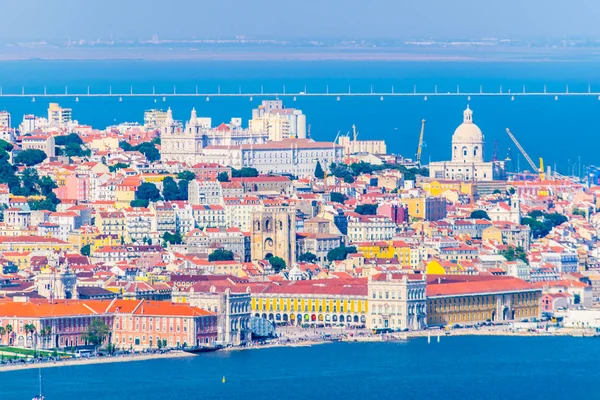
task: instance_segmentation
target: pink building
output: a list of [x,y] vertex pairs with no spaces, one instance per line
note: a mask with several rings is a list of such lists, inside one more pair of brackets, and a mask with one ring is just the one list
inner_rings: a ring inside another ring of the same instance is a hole
[[90,196],[90,180],[89,176],[75,175],[74,174],[66,177],[65,182],[67,183],[55,190],[56,196],[62,200],[75,200],[80,201],[89,200]]
[[408,209],[401,205],[389,203],[385,203],[379,205],[377,209],[377,215],[379,215],[387,217],[397,224],[400,224],[408,221]]

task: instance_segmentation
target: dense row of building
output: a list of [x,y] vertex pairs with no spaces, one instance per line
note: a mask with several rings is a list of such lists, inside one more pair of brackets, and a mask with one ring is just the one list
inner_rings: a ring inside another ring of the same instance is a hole
[[[506,181],[504,163],[483,161],[484,138],[468,107],[451,141],[452,161],[431,164],[428,177],[410,160],[387,154],[384,141],[360,141],[343,135],[336,143],[313,141],[301,110],[285,108],[280,101],[265,101],[254,112],[246,129],[238,117],[214,127],[210,118],[198,117],[195,109],[186,124],[174,120],[172,111],[151,110],[145,113],[144,124],[122,124],[100,131],[73,121],[71,110],[52,104],[45,119],[26,115],[19,129],[12,128],[9,113],[0,113],[1,136],[13,145],[7,154],[12,163],[24,152],[45,154],[45,160],[16,167],[17,182],[1,182],[0,267],[0,343],[24,347],[67,348],[87,345],[85,334],[93,320],[101,320],[111,332],[106,340],[122,348],[236,345],[270,333],[279,325],[366,329],[377,332],[531,320],[562,310],[589,309],[600,303],[600,248],[597,240],[600,228],[600,189],[569,180],[534,180]],[[54,183],[53,196],[42,190],[42,181]]]

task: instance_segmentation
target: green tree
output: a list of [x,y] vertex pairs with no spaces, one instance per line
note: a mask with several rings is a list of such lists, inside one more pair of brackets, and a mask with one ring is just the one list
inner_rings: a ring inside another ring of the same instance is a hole
[[354,177],[351,175],[346,175],[343,179],[344,182],[350,184],[354,183],[355,181]]
[[472,219],[482,219],[491,220],[489,216],[485,210],[473,210],[475,211],[471,212],[470,217]]
[[33,168],[27,168],[22,171],[20,179],[21,181],[20,189],[14,188],[13,193],[18,194],[24,196],[28,196],[39,195],[40,193],[38,186],[39,177],[37,171]]
[[196,177],[195,173],[194,173],[191,171],[186,170],[177,174],[177,178],[181,180],[191,181],[195,179]]
[[109,171],[112,172],[116,172],[117,170],[122,169],[129,168],[130,165],[125,163],[117,163],[109,166]]
[[51,178],[47,176],[43,176],[40,180],[39,178],[38,184],[40,191],[43,196],[47,196],[51,193],[53,189],[58,188],[58,186]]
[[572,212],[573,215],[577,215],[581,216],[586,217],[586,212],[584,210],[575,208]]
[[90,256],[91,248],[90,244],[83,246],[80,251],[80,253],[84,256]]
[[149,162],[154,162],[160,160],[160,153],[154,144],[149,142],[144,142],[146,143],[141,143],[140,145],[136,146],[136,150],[141,152],[146,158]]
[[83,141],[79,135],[75,133],[72,133],[67,135],[57,136],[55,138],[55,145],[58,146],[66,146],[70,144],[82,145]]
[[351,163],[350,167],[356,176],[364,174],[372,174],[373,170],[373,166],[369,163],[362,161],[358,163]]
[[272,256],[268,260],[271,266],[274,270],[277,274],[278,273],[283,270],[286,269],[286,264],[285,260],[277,256]]
[[158,201],[161,199],[160,192],[154,183],[144,182],[138,188],[136,192],[136,199],[139,200]]
[[320,179],[324,179],[325,175],[324,171],[319,161],[317,161],[314,173],[315,178]]
[[336,202],[344,205],[345,197],[343,194],[337,192],[332,192],[330,193],[331,201]]
[[524,225],[529,225],[533,238],[538,238],[545,237],[554,227],[567,222],[568,218],[562,214],[554,213],[544,213],[538,210],[531,211],[528,217],[524,217],[521,222]]
[[4,140],[0,139],[0,152],[4,151],[5,152],[11,152],[14,147],[12,144]]
[[98,318],[96,318],[91,321],[85,334],[83,337],[89,344],[93,345],[96,349],[104,343],[110,332],[110,329],[106,323],[102,320]]
[[217,261],[230,261],[234,260],[234,254],[232,251],[221,249],[217,249],[209,255],[208,259],[210,262]]
[[82,145],[75,143],[68,143],[65,147],[64,151],[64,155],[68,157],[83,157],[91,155],[91,151],[88,149],[83,148]]
[[50,192],[45,198],[44,200],[28,200],[28,203],[31,210],[46,210],[56,212],[56,207],[60,202],[60,201],[53,192]]
[[574,301],[573,299],[574,304],[580,304],[581,300],[580,294],[576,294],[578,293],[574,294]]
[[253,177],[257,177],[259,175],[257,169],[249,167],[244,167],[241,169],[232,169],[232,177],[237,178]]
[[229,182],[229,174],[228,176],[227,172],[223,171],[218,174],[217,179],[220,182]]
[[188,192],[189,182],[188,180],[180,180],[178,185],[179,191],[179,200],[182,200],[187,201],[189,196]]
[[122,150],[127,151],[135,151],[135,149],[132,145],[125,141],[121,141],[120,143],[119,141],[119,146]]
[[315,263],[317,260],[317,256],[314,254],[310,252],[307,252],[298,256],[298,262]]
[[15,175],[16,169],[13,165],[9,163],[9,154],[5,151],[0,151],[0,182],[8,185],[12,194],[14,189],[20,187],[20,182],[19,178]]
[[43,151],[35,149],[29,149],[21,152],[16,155],[14,159],[15,164],[20,164],[28,166],[33,166],[38,164],[44,161],[47,157]]
[[177,232],[173,234],[169,232],[165,232],[162,237],[165,242],[171,244],[179,244],[183,243],[183,239],[181,233]]
[[375,204],[360,204],[362,205],[358,205],[355,209],[355,212],[362,215],[376,215],[377,211],[377,205]]
[[492,193],[493,194],[502,194],[502,193],[499,189],[495,189]]
[[164,199],[168,201],[177,200],[182,200],[181,196],[182,194],[179,186],[172,177],[169,176],[163,179],[163,190],[162,194]]
[[135,199],[137,200],[133,200],[130,202],[130,206],[134,208],[147,208],[149,205],[149,200],[145,199]]
[[506,250],[504,250],[500,251],[500,255],[504,256],[507,260],[507,261],[511,261],[520,260],[528,264],[529,262],[527,258],[527,255],[523,248],[519,246],[515,248],[514,246],[508,246]]
[[151,142],[152,143],[156,145],[161,145],[161,139],[158,135],[157,137],[153,138]]
[[331,262],[331,261],[344,260],[347,258],[348,254],[351,254],[356,253],[356,247],[352,246],[348,247],[344,246],[340,246],[340,247],[330,250],[327,255],[327,259]]
[[342,179],[349,175],[351,176],[355,173],[354,172],[348,165],[344,164],[338,164],[332,163],[330,166],[330,170],[331,174],[335,176],[336,178],[340,178]]
[[136,146],[133,146],[127,142],[121,141],[119,144],[120,148],[126,151],[138,151],[142,153],[146,158],[150,162],[154,162],[160,160],[160,153],[153,142],[145,142],[140,144]]
[[514,195],[512,194],[516,193],[516,189],[513,187],[511,187],[508,189],[508,193],[511,195]]

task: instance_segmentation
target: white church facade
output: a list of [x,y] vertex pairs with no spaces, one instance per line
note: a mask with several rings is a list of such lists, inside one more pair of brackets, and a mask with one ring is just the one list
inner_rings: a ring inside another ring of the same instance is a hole
[[222,124],[215,128],[211,127],[212,123],[210,118],[198,118],[195,108],[192,110],[190,119],[184,128],[182,122],[174,121],[171,109],[169,109],[161,131],[161,161],[165,162],[172,161],[187,163],[191,165],[201,162],[203,149],[209,146],[221,146],[234,147],[246,144],[262,144],[268,141],[268,132],[252,131],[241,127],[241,118],[233,118],[229,124]]
[[497,161],[485,162],[483,157],[484,153],[484,137],[482,132],[478,126],[473,123],[473,111],[467,106],[464,115],[463,123],[456,129],[452,138],[452,157],[451,161],[433,162],[429,164],[430,178],[441,179],[467,181],[485,181],[500,180],[505,178],[504,162]]

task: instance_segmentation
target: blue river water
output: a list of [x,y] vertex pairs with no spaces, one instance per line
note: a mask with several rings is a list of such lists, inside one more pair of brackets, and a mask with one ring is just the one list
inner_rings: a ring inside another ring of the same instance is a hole
[[[399,343],[339,343],[309,347],[283,348],[211,353],[183,359],[170,359],[43,369],[44,393],[47,400],[79,399],[88,400],[231,399],[263,399],[274,398],[287,400],[326,399],[387,399],[396,398],[405,400],[440,399],[539,399],[552,400],[596,398],[594,384],[600,375],[596,365],[600,354],[600,341],[591,338],[551,337],[442,337],[439,344],[434,338],[430,345],[425,338]],[[30,370],[0,373],[0,391],[4,400],[30,399],[36,393],[38,370]],[[221,383],[224,375],[227,383]]]
[[[4,93],[36,93],[47,92],[64,93],[66,85],[71,93],[86,93],[89,86],[92,93],[129,92],[132,86],[135,92],[173,92],[175,86],[178,93],[210,92],[234,93],[239,92],[282,92],[284,85],[287,92],[324,92],[328,86],[330,92],[368,92],[372,89],[377,92],[413,92],[415,85],[418,91],[433,92],[436,85],[439,92],[459,91],[500,91],[522,92],[524,84],[527,91],[547,91],[575,92],[600,91],[600,77],[596,63],[557,63],[413,62],[328,62],[322,61],[300,62],[245,61],[231,62],[167,61],[20,61],[0,63],[0,84]],[[423,160],[442,160],[450,158],[450,142],[453,131],[462,121],[462,112],[468,103],[474,111],[474,120],[484,132],[486,140],[486,158],[492,158],[495,140],[498,144],[497,159],[506,159],[509,146],[520,170],[529,168],[504,131],[508,126],[534,160],[542,156],[547,165],[556,166],[561,173],[577,173],[587,165],[599,165],[600,99],[594,96],[524,97],[476,97],[456,96],[424,98],[420,97],[387,97],[382,100],[378,97],[306,98],[284,99],[286,106],[303,109],[311,128],[312,137],[318,140],[333,140],[338,132],[347,133],[355,123],[361,139],[387,139],[389,151],[411,157],[415,153],[422,119],[427,119]],[[208,102],[204,97],[180,98],[135,98],[93,98],[81,97],[77,103],[74,99],[59,99],[61,105],[73,108],[75,119],[100,129],[117,122],[143,121],[143,111],[150,108],[172,108],[176,119],[188,119],[192,107],[196,107],[198,115],[212,117],[214,125],[228,121],[233,117],[242,117],[245,124],[262,98],[210,98]],[[48,103],[57,99],[0,98],[0,108],[11,111],[16,126],[24,114],[45,115]]]

